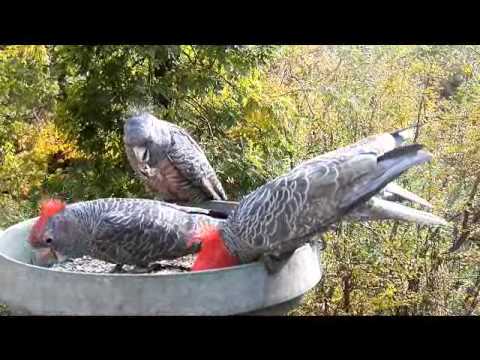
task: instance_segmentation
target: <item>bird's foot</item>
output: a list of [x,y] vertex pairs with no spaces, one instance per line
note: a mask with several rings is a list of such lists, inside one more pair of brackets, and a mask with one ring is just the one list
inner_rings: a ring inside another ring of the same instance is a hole
[[279,272],[285,265],[293,254],[294,251],[289,251],[291,252],[287,252],[280,254],[269,254],[264,256],[263,259],[265,267],[269,275],[273,275]]
[[190,271],[191,269],[182,265],[175,265],[156,263],[151,263],[148,268],[148,272],[155,272],[169,269],[173,269],[183,271]]
[[109,273],[124,273],[125,271],[123,269],[123,264],[116,264],[114,268],[112,270],[111,269]]
[[148,273],[150,272],[150,268],[148,267],[141,267],[135,266],[128,272],[130,273],[137,274]]
[[323,234],[319,236],[315,241],[320,247],[319,249],[320,251],[324,251],[326,248],[326,242]]

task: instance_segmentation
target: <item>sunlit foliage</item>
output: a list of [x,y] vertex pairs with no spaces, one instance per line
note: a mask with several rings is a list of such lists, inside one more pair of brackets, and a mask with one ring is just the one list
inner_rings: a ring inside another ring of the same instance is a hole
[[127,164],[121,139],[124,119],[133,111],[143,108],[188,129],[206,151],[231,199],[237,199],[304,160],[375,133],[394,130],[417,124],[421,125],[416,139],[435,155],[432,163],[409,172],[398,180],[402,185],[424,197],[434,205],[433,212],[449,219],[454,224],[455,232],[390,222],[348,225],[343,223],[336,232],[327,234],[327,247],[323,254],[324,276],[320,284],[308,294],[306,303],[293,314],[478,314],[480,310],[480,171],[480,46],[128,46],[0,46],[0,205],[5,211],[0,216],[0,226],[4,227],[35,215],[38,200],[47,195],[60,196],[70,201],[112,196],[150,197]]

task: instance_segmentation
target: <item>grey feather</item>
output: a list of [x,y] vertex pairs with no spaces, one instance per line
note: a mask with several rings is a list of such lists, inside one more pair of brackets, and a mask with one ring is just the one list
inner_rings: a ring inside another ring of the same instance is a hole
[[325,231],[331,226],[379,193],[385,186],[411,167],[430,161],[431,155],[422,149],[420,145],[410,145],[398,147],[394,137],[390,134],[381,134],[363,140],[355,144],[316,157],[300,164],[288,173],[269,182],[245,197],[223,225],[221,231],[227,248],[243,262],[247,262],[271,255],[275,257],[290,252]]
[[[384,133],[370,136],[353,144],[320,156],[352,155],[364,152],[371,152],[380,156],[386,152],[393,150],[398,147],[403,145],[407,141],[413,140],[418,126],[417,125],[389,133]],[[418,204],[427,208],[432,208],[431,204],[427,201],[419,196],[403,188],[394,182],[391,182],[381,191],[375,196],[386,200],[399,201],[404,201],[404,200]]]
[[208,161],[204,152],[192,137],[183,129],[171,123],[158,119],[150,114],[144,113],[132,117],[127,120],[124,127],[124,142],[126,154],[130,164],[139,178],[145,183],[147,187],[166,201],[179,202],[200,202],[210,200],[227,200],[225,192],[214,170]]
[[397,201],[406,200],[411,202],[416,203],[424,207],[431,209],[433,207],[428,201],[413,193],[401,187],[397,183],[391,182],[385,187],[379,195],[380,195],[382,199],[393,201]]
[[119,264],[128,264],[146,267],[150,263],[160,260],[177,258],[198,251],[198,246],[190,246],[189,241],[194,233],[206,224],[220,226],[227,214],[206,209],[191,207],[184,207],[159,201],[142,199],[119,199],[109,198],[75,203],[67,205],[65,210],[51,218],[48,223],[46,231],[52,239],[52,246],[57,252],[69,257],[77,257],[87,255],[103,260]]
[[413,222],[421,225],[434,226],[448,226],[449,224],[446,220],[435,215],[427,212],[411,208],[398,203],[381,199],[377,197],[372,197],[369,201],[356,208],[344,218],[348,222],[368,221],[377,220],[393,220],[409,222]]

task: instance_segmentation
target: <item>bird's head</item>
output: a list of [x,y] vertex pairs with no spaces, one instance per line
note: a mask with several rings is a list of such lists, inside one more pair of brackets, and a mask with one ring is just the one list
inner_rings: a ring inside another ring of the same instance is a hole
[[51,255],[58,261],[62,262],[69,257],[75,257],[83,254],[82,240],[78,235],[78,224],[69,217],[71,216],[66,216],[64,211],[66,207],[65,203],[59,200],[50,199],[42,202],[40,209],[40,214],[30,233],[29,240],[30,245],[36,250],[38,254],[42,254],[41,257],[45,258]]
[[219,229],[212,225],[206,225],[198,231],[194,233],[189,243],[191,245],[198,243],[202,244],[200,250],[197,252],[195,261],[192,267],[192,271],[198,271],[229,267],[234,266],[239,264],[239,259],[230,253],[226,247]]
[[124,127],[124,143],[127,148],[131,149],[140,167],[147,165],[152,166],[164,158],[167,154],[171,144],[171,136],[167,123],[147,113],[133,116],[126,121]]

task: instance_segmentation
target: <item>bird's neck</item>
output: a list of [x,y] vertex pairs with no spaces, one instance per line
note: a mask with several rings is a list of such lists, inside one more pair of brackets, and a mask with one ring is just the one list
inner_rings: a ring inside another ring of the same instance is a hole
[[65,217],[68,222],[68,235],[71,240],[70,246],[65,249],[65,255],[69,257],[79,257],[87,255],[92,255],[91,253],[93,238],[92,234],[94,229],[94,223],[93,216],[89,216],[84,212],[81,211],[73,206],[66,211],[65,212]]

